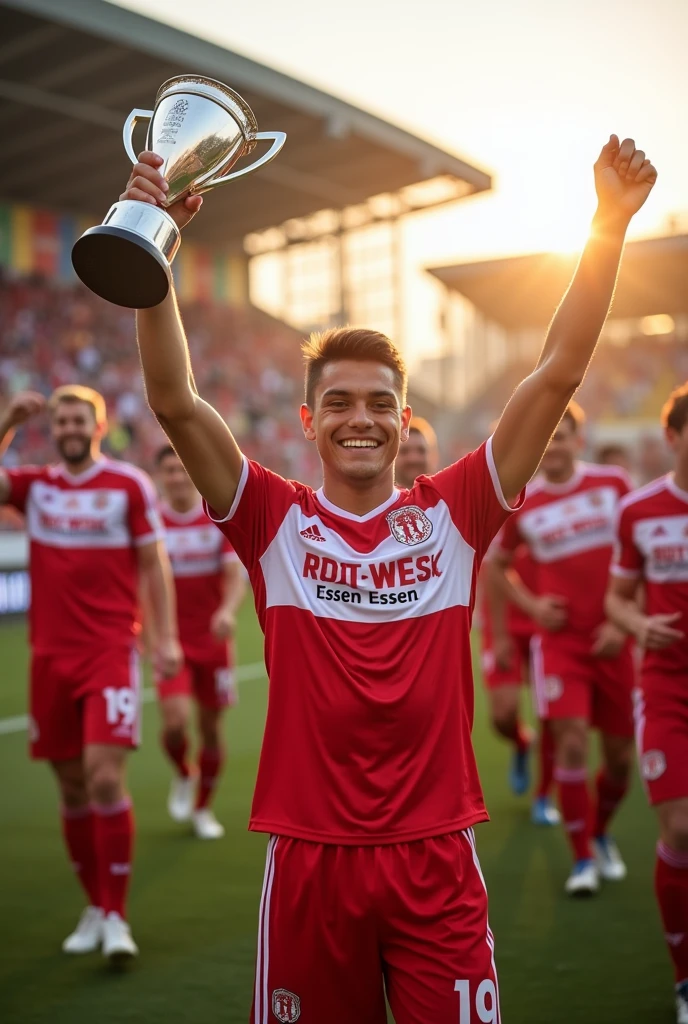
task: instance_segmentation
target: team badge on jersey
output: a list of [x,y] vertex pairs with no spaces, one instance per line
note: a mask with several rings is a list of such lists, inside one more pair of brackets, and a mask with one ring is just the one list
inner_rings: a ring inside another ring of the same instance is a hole
[[545,676],[544,683],[544,694],[547,701],[551,703],[556,701],[561,698],[564,690],[563,681],[559,676],[553,675]]
[[666,770],[666,760],[664,752],[657,750],[651,750],[644,753],[641,760],[641,769],[643,778],[650,782],[655,781],[661,777]]
[[300,1003],[299,997],[285,989],[281,988],[273,991],[272,996],[272,1010],[273,1014],[278,1020],[284,1024],[292,1024],[298,1020],[301,1014]]
[[106,490],[99,490],[95,495],[93,501],[94,508],[98,509],[102,509],[108,506],[110,500],[109,495]]
[[418,506],[410,505],[389,513],[386,517],[392,536],[399,542],[409,546],[417,545],[425,540],[431,535],[433,527],[429,518]]

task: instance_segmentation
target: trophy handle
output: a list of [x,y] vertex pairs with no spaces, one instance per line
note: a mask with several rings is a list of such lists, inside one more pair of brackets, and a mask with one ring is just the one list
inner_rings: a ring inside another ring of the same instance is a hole
[[138,158],[133,149],[133,132],[139,121],[146,120],[151,121],[154,111],[139,108],[135,108],[130,113],[125,122],[123,130],[123,142],[125,150],[129,158],[134,165],[138,162]]
[[199,194],[217,186],[250,173],[272,161],[278,154],[284,146],[287,136],[285,132],[278,131],[274,132],[260,132],[255,135],[256,141],[273,140],[273,144],[265,154],[253,163],[248,166],[227,175],[205,182],[201,188],[194,190],[194,194]]

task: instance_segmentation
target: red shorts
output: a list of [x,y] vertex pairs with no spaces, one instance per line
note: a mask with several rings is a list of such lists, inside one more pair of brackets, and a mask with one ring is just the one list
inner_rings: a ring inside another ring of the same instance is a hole
[[440,837],[386,846],[337,846],[273,836],[269,842],[259,922],[256,975],[251,1024],[298,1021],[303,1024],[386,1024],[383,979],[396,1024],[476,1024],[500,1021],[493,937],[488,925],[487,894],[477,858],[472,829]]
[[30,749],[32,758],[62,761],[80,757],[85,745],[105,744],[129,747],[138,747],[140,735],[141,683],[139,654],[136,649],[124,647],[65,654],[34,654],[31,661],[30,684]]
[[666,680],[643,676],[642,685],[634,692],[634,712],[636,732],[636,740],[641,776],[651,806],[670,801],[688,797],[688,704],[686,700],[688,685],[685,679],[681,680],[683,693],[677,693],[673,699],[663,693],[661,699],[657,699],[656,692],[665,690]]
[[489,641],[485,645],[482,650],[481,661],[484,683],[487,689],[492,689],[506,685],[517,685],[528,681],[530,674],[530,652],[531,634],[511,634],[513,644],[511,664],[505,669],[498,665],[495,658],[493,649]]
[[591,725],[610,735],[633,737],[632,693],[634,686],[635,671],[631,647],[627,646],[618,657],[606,659],[592,657],[588,651],[593,641],[559,634],[535,636],[532,643],[533,681],[538,715],[543,720],[583,718]]
[[172,678],[156,678],[156,689],[160,700],[179,695],[194,697],[201,706],[214,710],[219,710],[235,705],[237,701],[236,681],[230,647],[218,644],[218,648],[211,658],[198,659],[185,652],[185,661],[179,673]]

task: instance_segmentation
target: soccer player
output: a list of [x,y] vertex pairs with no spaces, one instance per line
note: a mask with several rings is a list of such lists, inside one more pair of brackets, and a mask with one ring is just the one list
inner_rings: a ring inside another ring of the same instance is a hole
[[[157,480],[163,499],[160,511],[165,532],[165,540],[175,582],[178,629],[185,660],[181,671],[172,678],[159,677],[156,681],[163,727],[162,744],[175,769],[168,801],[169,815],[176,821],[190,821],[197,836],[203,839],[221,838],[225,833],[210,806],[222,769],[224,754],[221,726],[224,709],[236,703],[233,639],[237,612],[245,592],[244,571],[229,542],[204,513],[200,497],[173,448],[167,444],[156,454]],[[197,771],[193,770],[188,758],[188,734],[192,697],[198,705],[198,726],[201,740]]]
[[413,416],[409,424],[408,433],[408,439],[400,446],[394,469],[396,485],[402,488],[411,489],[414,485],[417,478],[422,475],[429,475],[437,471],[439,463],[439,452],[436,434],[429,422],[425,418]]
[[[502,588],[495,584],[489,572],[483,571],[481,578],[483,597],[481,609],[481,638],[482,666],[492,727],[497,734],[512,745],[513,751],[509,774],[510,787],[516,796],[526,793],[530,784],[529,760],[534,738],[532,730],[523,723],[520,707],[523,684],[529,682],[531,641],[536,631],[535,622],[514,603],[507,600]],[[541,721],[538,741],[539,777],[531,811],[532,822],[539,825],[552,826],[559,824],[560,816],[549,797],[553,779],[554,751],[552,731],[548,723]],[[514,554],[513,568],[518,577],[531,592],[535,592],[537,567],[526,545],[521,545]],[[486,567],[493,552],[492,547],[486,559]]]
[[622,501],[617,528],[617,541],[606,602],[608,616],[636,639],[643,655],[635,707],[636,733],[641,773],[651,805],[656,809],[659,829],[655,869],[655,891],[662,918],[668,950],[675,969],[678,1024],[688,1024],[688,384],[673,392],[663,409],[662,420],[674,461],[673,472],[631,493]]
[[[517,387],[492,437],[464,459],[402,492],[394,487],[394,460],[410,424],[404,363],[390,339],[372,330],[341,328],[316,336],[305,346],[306,396],[300,412],[305,437],[317,445],[323,468],[323,485],[318,491],[281,477],[244,457],[223,419],[196,393],[185,337],[173,294],[136,317],[148,401],[206,503],[210,515],[223,529],[249,573],[262,629],[271,692],[250,828],[270,834],[260,915],[253,1022],[300,1020],[301,1024],[384,1024],[384,985],[397,1024],[498,1024],[500,1018],[494,951],[472,826],[487,819],[470,738],[473,704],[469,634],[477,568],[494,535],[515,507],[588,364],[609,307],[628,224],[651,191],[657,173],[632,141],[611,137],[596,162],[595,177],[599,202],[592,233],[568,293],[554,319],[536,369]],[[166,193],[158,156],[146,151],[135,165],[122,199],[161,203]],[[200,208],[200,196],[180,200],[168,211],[182,228]]]
[[[570,895],[587,895],[598,891],[600,875],[609,881],[625,878],[626,870],[614,840],[607,834],[607,826],[627,790],[633,750],[632,706],[633,668],[631,650],[624,633],[604,616],[604,597],[612,549],[614,522],[619,501],[632,488],[624,470],[578,462],[584,413],[571,401],[543,457],[540,476],[530,485],[524,505],[502,530],[499,547],[487,564],[495,584],[499,584],[537,624],[540,631],[533,644],[533,674],[540,718],[550,722],[555,742],[555,775],[564,825],[574,855],[574,865],[565,887]],[[525,543],[538,566],[536,594],[507,573],[515,551]],[[601,730],[602,766],[596,781],[596,803],[592,814],[587,774],[589,727]]]
[[[60,791],[62,828],[69,856],[89,902],[74,932],[64,941],[63,951],[74,954],[102,949],[104,956],[115,959],[135,956],[138,951],[126,919],[126,901],[131,869],[134,823],[125,774],[127,752],[139,743],[140,679],[137,645],[139,580],[145,579],[157,628],[159,665],[166,675],[176,672],[181,662],[174,611],[174,595],[151,481],[134,466],[102,457],[99,446],[107,428],[103,396],[89,388],[74,385],[57,388],[48,404],[53,438],[60,459],[55,465],[0,469],[0,503],[9,503],[25,514],[30,543],[31,607],[30,741],[32,758],[49,760]],[[0,419],[0,443],[29,418],[44,411],[46,400],[34,392],[16,394]]]

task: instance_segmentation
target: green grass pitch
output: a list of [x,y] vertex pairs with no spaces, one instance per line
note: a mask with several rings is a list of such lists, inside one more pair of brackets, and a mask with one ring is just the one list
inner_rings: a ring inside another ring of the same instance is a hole
[[[137,812],[138,832],[130,917],[142,956],[126,973],[112,973],[96,955],[68,960],[59,953],[60,942],[74,923],[81,906],[81,896],[67,866],[58,829],[54,784],[45,766],[27,761],[25,733],[0,734],[0,1021],[4,1024],[245,1024],[249,1015],[258,904],[264,865],[265,837],[247,834],[246,826],[265,709],[267,682],[263,678],[242,684],[240,705],[226,720],[231,760],[217,802],[218,817],[228,826],[224,841],[200,844],[166,818],[165,801],[169,772],[157,745],[156,707],[145,705],[143,749],[131,759],[131,784]],[[652,894],[654,823],[637,780],[614,830],[629,865],[629,880],[589,902],[569,902],[561,892],[569,863],[564,837],[557,831],[537,830],[529,824],[527,803],[511,797],[506,786],[506,751],[487,729],[483,696],[478,686],[475,742],[492,822],[477,829],[478,846],[490,893],[491,923],[496,936],[503,1018],[506,1024],[667,1024],[674,1019],[671,993],[672,981]],[[24,713],[27,643],[23,625],[0,628],[0,719]],[[240,658],[244,665],[261,659],[261,639],[252,610],[246,607],[240,625]]]

